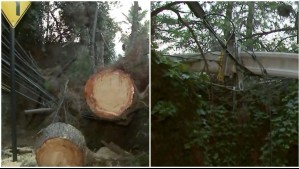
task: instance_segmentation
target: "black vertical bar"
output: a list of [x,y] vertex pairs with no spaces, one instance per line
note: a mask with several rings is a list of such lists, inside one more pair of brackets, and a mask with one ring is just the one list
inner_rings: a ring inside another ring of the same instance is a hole
[[19,16],[20,16],[20,2],[18,2],[20,1],[16,2],[16,15]]
[[11,118],[11,131],[12,147],[13,157],[13,161],[17,161],[17,144],[16,131],[17,133],[16,124],[16,101],[15,82],[15,51],[14,53],[15,47],[15,32],[14,28],[11,27],[11,47],[10,45],[11,52],[11,56],[10,71],[11,79],[10,77],[11,90],[10,95],[11,93],[11,113],[12,111]]
[[298,5],[297,19],[296,18],[297,23],[295,25],[297,24],[297,44],[299,44],[299,2],[296,3],[298,3],[297,7]]
[[[297,44],[299,44],[299,1],[297,1],[297,17],[295,22],[298,22],[294,24],[297,25]],[[299,165],[299,160],[298,163]]]

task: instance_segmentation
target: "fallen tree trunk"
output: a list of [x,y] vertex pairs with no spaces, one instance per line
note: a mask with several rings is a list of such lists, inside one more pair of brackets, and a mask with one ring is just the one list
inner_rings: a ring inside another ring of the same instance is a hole
[[[50,125],[38,133],[38,137],[35,149],[35,154],[38,167],[39,166],[76,166],[93,165],[98,163],[103,165],[110,162],[114,162],[117,164],[122,161],[131,160],[129,159],[134,157],[131,154],[127,153],[118,154],[114,156],[108,157],[103,154],[95,153],[86,146],[84,137],[81,132],[74,127],[68,124],[58,122]],[[119,150],[123,150],[116,145],[110,143],[108,146],[114,145],[114,147],[118,147]]]
[[109,68],[100,71],[93,75],[87,82],[85,86],[85,96],[87,103],[94,114],[98,117],[102,119],[109,120],[116,120],[125,119],[130,112],[134,109],[134,104],[136,108],[136,103],[139,98],[138,97],[137,89],[130,75],[119,69]]
[[38,134],[38,139],[36,145],[35,151],[36,159],[38,166],[83,166],[85,162],[85,156],[87,149],[85,143],[85,139],[81,132],[74,127],[68,124],[62,123],[54,123],[42,130]]
[[130,51],[126,53],[126,56],[117,61],[114,65],[101,69],[96,73],[90,77],[85,86],[85,98],[88,105],[95,116],[101,119],[112,121],[124,121],[125,124],[130,121],[130,113],[140,108],[148,106],[148,94],[149,72],[149,68],[148,47],[149,47],[147,38],[140,36],[134,42],[134,47]]

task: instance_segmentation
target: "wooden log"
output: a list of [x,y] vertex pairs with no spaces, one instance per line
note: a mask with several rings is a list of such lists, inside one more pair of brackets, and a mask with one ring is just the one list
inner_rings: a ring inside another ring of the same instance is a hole
[[114,121],[115,120],[126,119],[127,115],[134,109],[134,104],[135,106],[138,99],[138,92],[133,80],[130,75],[119,69],[111,68],[107,68],[99,71],[90,78],[87,82],[85,86],[85,98],[88,105],[94,114],[98,117],[102,119]]
[[37,108],[39,109],[35,109],[25,110],[24,113],[27,114],[38,114],[49,113],[55,110],[51,108]]
[[45,128],[38,133],[38,137],[36,145],[35,150],[36,159],[38,166],[83,166],[85,162],[85,156],[87,149],[85,143],[85,139],[81,132],[74,127],[68,124],[57,122],[59,123],[54,123]]
[[96,119],[100,118],[105,120],[114,121],[118,124],[125,125],[129,124],[134,114],[130,114],[140,108],[148,107],[148,101],[149,69],[149,59],[147,55],[148,54],[149,42],[147,36],[141,35],[134,42],[133,48],[127,52],[125,57],[123,57],[113,64],[108,67],[102,68],[96,73],[90,77],[85,86],[85,98],[87,103],[94,115]]

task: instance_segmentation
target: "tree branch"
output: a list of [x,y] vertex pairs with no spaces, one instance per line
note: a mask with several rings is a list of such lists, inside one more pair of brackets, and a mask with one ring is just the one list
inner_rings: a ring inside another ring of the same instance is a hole
[[[292,31],[297,29],[294,27],[288,27],[286,28],[279,29],[275,30],[272,30],[268,32],[264,32],[253,34],[254,35],[244,37],[239,40],[243,40],[251,38],[257,36],[259,37],[267,35],[272,33],[284,31]],[[240,35],[244,36],[246,35],[242,34]]]
[[289,36],[282,39],[278,42],[274,49],[276,50],[281,44],[281,43],[287,39],[294,37],[296,37],[296,35],[291,35],[293,36]]
[[186,3],[190,9],[195,15],[197,18],[204,19],[205,13],[204,11],[198,2],[192,1],[188,2],[186,2]]
[[53,40],[53,41],[57,39],[58,38],[62,39],[63,37],[62,32],[60,30],[61,26],[60,23],[62,22],[59,22],[52,12],[54,12],[52,11],[54,10],[50,11],[50,13],[55,22],[56,26],[56,30],[59,35]]
[[191,34],[193,38],[194,39],[197,46],[203,58],[205,65],[205,67],[207,70],[208,75],[210,76],[208,64],[203,51],[201,47],[199,42],[198,41],[196,36],[193,30],[188,24],[188,23],[185,22],[180,15],[179,12],[174,9],[169,9],[172,11],[176,13],[178,17],[178,19],[181,23],[187,27]]
[[183,2],[176,1],[178,2],[173,2],[166,5],[155,10],[151,13],[152,17],[157,15],[158,13],[163,11],[164,10],[170,10],[177,14],[178,18],[178,19],[183,25],[187,27],[191,34],[203,58],[205,65],[206,70],[208,75],[210,76],[209,69],[209,67],[203,51],[199,42],[198,41],[196,36],[193,30],[186,21],[184,21],[180,15],[179,11],[172,8],[171,8],[172,6]]
[[174,1],[176,2],[172,2],[161,7],[156,9],[151,12],[151,17],[154,17],[158,15],[158,14],[164,10],[168,10],[173,6],[184,2],[178,1]]

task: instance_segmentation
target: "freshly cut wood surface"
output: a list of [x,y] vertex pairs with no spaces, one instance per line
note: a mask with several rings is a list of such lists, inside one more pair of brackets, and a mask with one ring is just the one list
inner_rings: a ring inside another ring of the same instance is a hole
[[128,111],[126,111],[129,107],[133,105],[136,99],[136,88],[134,82],[130,76],[130,75],[119,69],[108,68],[100,71],[93,75],[87,82],[85,86],[85,96],[87,103],[94,114],[98,117],[109,120],[118,120],[127,115]]
[[54,123],[44,129],[39,133],[39,137],[36,144],[36,151],[35,151],[37,163],[40,166],[84,166],[86,148],[84,136],[81,133],[81,132],[74,127],[68,124],[62,123],[58,123]]
[[45,141],[41,148],[37,151],[37,161],[39,166],[82,166],[84,161],[84,157],[80,149],[73,143],[68,140],[60,138],[56,138]]

